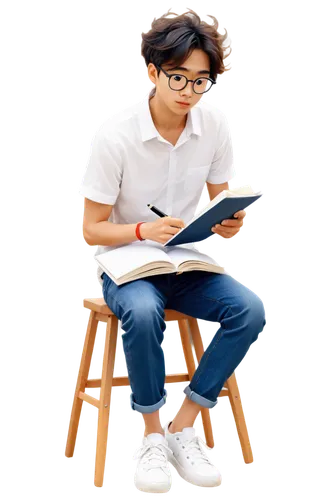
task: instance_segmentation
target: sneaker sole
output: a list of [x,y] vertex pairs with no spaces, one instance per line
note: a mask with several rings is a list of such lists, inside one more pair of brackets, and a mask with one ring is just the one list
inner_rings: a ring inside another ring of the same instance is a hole
[[162,493],[167,492],[170,490],[171,486],[171,480],[169,485],[162,483],[151,482],[145,486],[139,487],[140,486],[136,483],[136,479],[134,479],[134,483],[137,489],[141,491],[153,493]]
[[152,482],[148,483],[145,485],[139,485],[137,479],[137,473],[135,473],[134,479],[134,483],[137,489],[141,491],[155,493],[160,493],[167,492],[170,490],[172,483],[172,478],[170,473],[170,479],[169,483],[156,482]]
[[213,484],[202,484],[194,482],[187,476],[184,469],[181,465],[174,456],[171,456],[169,460],[170,462],[175,468],[181,477],[188,482],[192,484],[197,486],[208,487],[212,487],[219,486],[221,483],[221,479]]

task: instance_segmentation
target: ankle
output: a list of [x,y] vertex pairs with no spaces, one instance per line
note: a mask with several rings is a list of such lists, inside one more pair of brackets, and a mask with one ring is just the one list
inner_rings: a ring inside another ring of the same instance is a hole
[[165,432],[164,432],[163,428],[159,429],[145,429],[144,433],[144,437],[145,437],[149,434],[154,433],[159,433],[163,435],[164,436],[165,436]]
[[148,431],[146,435],[148,436],[150,434],[162,434],[163,437],[164,435],[163,429],[160,430],[156,431]]
[[168,428],[168,432],[173,434],[177,432],[181,432],[183,430],[181,429],[175,425],[174,421],[173,421],[169,424]]
[[160,433],[164,436],[164,432],[159,416],[159,410],[154,411],[156,412],[150,413],[144,413],[142,414],[144,421],[144,436],[147,436],[148,434],[155,433]]

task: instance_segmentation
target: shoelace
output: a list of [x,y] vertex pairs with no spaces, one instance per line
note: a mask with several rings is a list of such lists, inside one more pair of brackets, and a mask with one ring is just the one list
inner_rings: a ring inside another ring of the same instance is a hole
[[[167,453],[170,452],[169,446],[161,442],[162,443],[155,443],[149,442],[139,448],[134,454],[133,459],[140,458],[144,456],[142,463],[144,464],[148,463],[150,468],[162,468],[167,473],[167,467],[165,464],[165,460],[167,460]],[[155,459],[158,462],[154,464],[150,462]],[[164,452],[163,448],[166,450]]]
[[202,448],[202,444],[206,449],[211,450],[201,438],[200,436],[194,436],[193,438],[187,441],[183,441],[183,444],[186,452],[190,452],[191,458],[193,458],[197,466],[200,462],[203,463],[208,463],[209,465],[213,465],[210,461],[206,455],[204,449]]

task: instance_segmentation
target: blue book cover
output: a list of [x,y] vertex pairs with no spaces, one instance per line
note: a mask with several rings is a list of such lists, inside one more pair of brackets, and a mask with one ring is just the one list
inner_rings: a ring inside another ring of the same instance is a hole
[[209,203],[213,206],[207,210],[207,206],[199,215],[194,217],[185,228],[183,228],[162,246],[170,246],[201,241],[215,234],[211,229],[215,224],[219,224],[226,219],[235,219],[232,214],[244,209],[253,203],[262,196],[261,192],[250,194],[242,194],[242,190],[245,192],[244,188],[239,188],[239,194],[235,194],[238,190],[230,191],[223,191]]

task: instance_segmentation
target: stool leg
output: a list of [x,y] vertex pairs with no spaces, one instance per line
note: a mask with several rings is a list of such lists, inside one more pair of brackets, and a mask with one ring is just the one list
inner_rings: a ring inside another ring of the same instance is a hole
[[252,451],[250,443],[246,424],[237,383],[235,373],[233,373],[226,382],[225,384],[228,389],[229,393],[229,398],[233,413],[241,446],[245,463],[253,463],[253,458]]
[[94,482],[95,486],[101,487],[103,484],[107,443],[111,394],[113,378],[116,347],[118,328],[118,318],[114,315],[108,317],[106,332],[103,366],[101,382],[100,401],[98,416],[97,445],[96,450],[95,473],[95,478]]
[[80,392],[84,393],[89,372],[96,334],[98,322],[95,317],[96,313],[92,310],[90,314],[81,361],[77,381],[70,420],[65,455],[67,457],[72,457],[74,452],[75,445],[83,400],[78,397]]
[[[177,325],[180,331],[180,335],[178,335],[180,346],[181,351],[183,358],[183,363],[186,371],[189,375],[190,381],[193,376],[196,369],[194,356],[189,333],[187,321],[183,319],[177,322]],[[210,409],[201,407],[200,412],[200,425],[203,436],[208,446],[212,448],[216,448],[216,442],[214,434],[213,426],[212,413]]]
[[[195,351],[198,363],[198,365],[204,352],[204,349],[202,340],[197,320],[196,318],[191,318],[187,320],[189,331],[192,338]],[[201,413],[206,441],[207,446],[213,449],[214,445],[214,441],[209,409],[207,408],[202,408]],[[193,374],[191,374],[192,379]]]

